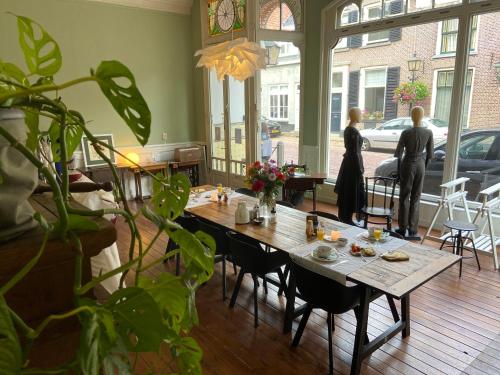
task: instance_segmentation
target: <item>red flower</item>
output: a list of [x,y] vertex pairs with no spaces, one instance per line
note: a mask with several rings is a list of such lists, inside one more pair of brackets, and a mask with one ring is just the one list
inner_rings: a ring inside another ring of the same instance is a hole
[[254,164],[254,166],[256,169],[260,169],[261,168],[261,164],[260,161],[256,161]]
[[263,190],[264,186],[264,182],[260,180],[256,180],[252,185],[252,191],[257,192],[261,192]]
[[277,176],[278,180],[283,181],[285,180],[285,177],[283,173],[279,172]]

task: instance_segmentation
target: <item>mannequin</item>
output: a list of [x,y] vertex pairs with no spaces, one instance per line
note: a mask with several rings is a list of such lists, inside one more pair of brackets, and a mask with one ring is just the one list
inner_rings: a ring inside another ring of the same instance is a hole
[[[421,126],[424,115],[424,111],[422,107],[418,106],[412,109],[411,116],[413,123],[413,127],[403,131],[400,137],[394,156],[398,158],[400,185],[399,216],[399,229],[395,230],[400,234],[411,239],[418,239],[419,202],[424,181],[425,169],[429,161],[433,155],[433,135],[432,131]],[[408,229],[408,236],[405,234]]]
[[355,126],[361,121],[361,109],[354,107],[349,110],[349,123],[344,132],[344,143],[346,151],[344,155],[337,179],[335,190],[337,194],[337,200],[339,219],[343,222],[353,225],[352,215],[359,212],[364,203],[364,186],[363,177],[364,169],[362,156],[361,154],[362,138]]

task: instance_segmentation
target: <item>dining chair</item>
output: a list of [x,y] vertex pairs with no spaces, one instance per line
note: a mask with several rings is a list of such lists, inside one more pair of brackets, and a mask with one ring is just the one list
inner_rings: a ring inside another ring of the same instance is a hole
[[309,211],[309,215],[310,214],[316,215],[320,217],[325,218],[336,221],[340,221],[337,215],[323,211],[313,210],[314,211]]
[[289,262],[288,254],[280,251],[276,251],[268,252],[262,249],[259,242],[234,232],[227,232],[227,236],[229,240],[229,251],[234,261],[240,268],[235,287],[232,294],[229,307],[234,308],[243,279],[244,275],[248,273],[252,275],[253,283],[254,315],[254,325],[258,328],[258,310],[257,293],[259,284],[258,277],[265,279],[267,274],[276,273],[278,276],[280,284],[280,289],[287,290],[286,286],[286,282],[281,269],[282,266]]
[[[381,224],[377,221],[374,222],[367,220],[371,217],[381,219],[385,219],[388,231],[392,229],[392,218],[394,215],[394,199],[395,189],[397,182],[397,178],[375,176],[377,177],[365,177],[365,200],[364,205],[361,209],[361,214],[364,218],[364,227],[366,230],[368,223],[375,224]],[[374,201],[376,196],[383,202],[379,204]]]
[[[301,295],[301,299],[305,301],[305,309],[292,342],[292,347],[298,346],[303,333],[311,313],[313,309],[321,309],[327,312],[328,336],[329,360],[329,374],[333,374],[333,352],[332,333],[335,329],[334,320],[334,315],[344,313],[353,309],[358,323],[360,319],[359,310],[359,304],[361,292],[361,288],[358,286],[347,287],[333,280],[309,270],[295,263],[291,263],[291,271],[294,275],[297,289]],[[367,335],[364,341],[368,341]]]
[[[198,219],[198,226],[199,230],[211,236],[215,240],[216,246],[216,251],[214,259],[214,263],[222,262],[222,292],[223,300],[226,300],[227,289],[226,268],[226,260],[232,259],[229,252],[229,248],[227,239],[226,234],[227,230],[209,223],[203,220]],[[236,266],[233,260],[233,267],[236,275]]]

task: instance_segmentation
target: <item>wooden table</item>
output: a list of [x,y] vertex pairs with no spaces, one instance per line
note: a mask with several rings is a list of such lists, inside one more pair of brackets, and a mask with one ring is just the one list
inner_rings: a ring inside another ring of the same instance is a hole
[[186,171],[192,186],[194,187],[199,185],[199,170],[200,160],[195,160],[191,161],[187,161],[183,162],[175,161],[168,161],[169,166],[169,170],[172,175],[181,171]]
[[304,174],[297,173],[294,175],[288,177],[283,186],[283,200],[290,200],[288,192],[291,191],[295,191],[304,192],[311,191],[313,195],[313,210],[316,210],[316,185],[324,183],[328,176],[324,173],[320,173]]
[[128,166],[128,170],[133,173],[134,177],[136,197],[135,198],[136,201],[143,202],[142,183],[141,179],[143,171],[147,171],[151,173],[162,173],[165,178],[167,175],[168,162],[158,162],[156,163],[145,164],[140,167],[134,166]]
[[[391,338],[401,331],[404,338],[410,334],[410,293],[460,260],[459,256],[413,243],[408,243],[404,250],[411,256],[409,261],[392,263],[379,258],[361,267],[347,276],[348,280],[363,286],[360,304],[361,320],[356,329],[351,375],[359,374],[361,364],[364,359]],[[307,213],[279,205],[277,207],[277,221],[274,225],[267,222],[259,226],[235,224],[235,212],[238,201],[245,200],[250,208],[256,202],[255,198],[245,196],[229,202],[228,205],[213,203],[186,209],[187,212],[230,230],[240,233],[278,250],[290,253],[293,249],[310,243],[305,234],[305,226]],[[391,302],[393,298],[401,300],[401,318],[394,306],[390,306],[396,323],[378,337],[369,342],[365,343],[364,339],[367,330],[369,306],[374,294],[386,294]],[[289,278],[286,313],[284,325],[284,333],[290,333],[293,319],[302,314],[302,309],[295,309],[295,298],[296,288],[295,279],[292,272]],[[349,225],[323,218],[327,234],[332,228],[348,228]]]
[[[36,327],[47,315],[67,312],[74,307],[73,281],[74,275],[75,248],[70,242],[64,243],[57,239],[52,239],[47,242],[46,248],[37,263],[29,273],[5,295],[6,301],[31,327]],[[77,319],[66,319],[59,322],[51,323],[39,338],[35,341],[33,349],[30,354],[30,366],[39,367],[60,365],[63,361],[73,359],[74,351],[78,346],[80,325]],[[41,228],[37,227],[8,242],[0,244],[0,286],[8,280],[36,255],[39,250],[44,235]],[[102,249],[111,245],[116,241],[116,229],[107,219],[88,217],[99,225],[99,231],[84,232],[79,234],[84,255],[82,279],[84,283],[91,280],[90,257],[96,256]],[[30,202],[34,209],[38,212],[50,223],[56,222],[57,212],[50,193],[30,197]],[[72,204],[76,207],[84,208],[77,204]]]

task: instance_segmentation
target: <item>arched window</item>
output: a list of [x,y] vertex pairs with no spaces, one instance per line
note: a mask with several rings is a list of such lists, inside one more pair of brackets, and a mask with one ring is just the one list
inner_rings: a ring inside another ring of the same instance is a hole
[[259,24],[261,29],[273,30],[296,31],[302,31],[302,0],[260,0],[260,7]]

